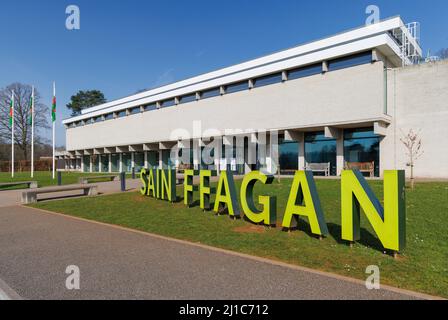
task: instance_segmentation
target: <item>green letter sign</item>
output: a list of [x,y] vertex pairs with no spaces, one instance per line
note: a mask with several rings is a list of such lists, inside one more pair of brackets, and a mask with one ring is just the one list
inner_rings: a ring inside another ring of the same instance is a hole
[[283,227],[290,228],[293,216],[305,216],[307,217],[313,234],[320,235],[324,235],[328,234],[328,230],[325,221],[319,198],[313,177],[312,171],[296,171],[294,178],[282,224]]
[[258,202],[263,205],[263,210],[258,210],[253,199],[253,194],[255,183],[259,181],[264,184],[271,184],[275,178],[272,175],[268,176],[258,171],[253,171],[244,176],[241,186],[241,202],[244,214],[251,222],[258,223],[262,222],[267,225],[275,225],[276,221],[276,196],[258,196]]
[[360,239],[360,209],[362,208],[368,220],[376,233],[384,248],[396,251],[401,251],[405,246],[405,225],[406,221],[405,206],[405,175],[404,170],[388,170],[384,171],[384,210],[383,208],[364,178],[359,171],[343,170],[341,180],[341,202],[342,224],[342,237],[344,240],[353,241]]

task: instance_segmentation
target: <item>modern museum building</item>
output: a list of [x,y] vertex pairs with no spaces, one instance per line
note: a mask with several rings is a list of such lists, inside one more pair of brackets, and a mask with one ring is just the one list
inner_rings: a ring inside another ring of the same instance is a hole
[[66,151],[57,154],[60,169],[90,172],[137,172],[144,167],[231,170],[240,175],[256,168],[275,174],[290,174],[297,170],[307,169],[315,171],[315,175],[338,176],[345,168],[358,168],[368,177],[380,177],[385,169],[405,169],[409,175],[410,154],[403,142],[411,130],[421,142],[419,157],[415,160],[414,175],[420,178],[448,178],[448,61],[422,62],[418,23],[405,24],[399,16],[385,20],[214,71],[169,84],[83,110],[79,115],[63,120],[66,130]]

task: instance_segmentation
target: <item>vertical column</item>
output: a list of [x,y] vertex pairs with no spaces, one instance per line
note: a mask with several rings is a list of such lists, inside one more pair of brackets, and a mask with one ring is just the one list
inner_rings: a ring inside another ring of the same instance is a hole
[[135,153],[133,152],[131,152],[131,169],[135,168]]
[[84,172],[84,156],[81,156],[80,161],[81,159],[80,163],[81,161],[81,172]]
[[344,167],[344,149],[343,134],[342,129],[336,140],[336,172],[337,176],[340,176]]
[[160,148],[158,151],[159,155],[159,164],[158,162],[159,169],[163,169],[163,152]]
[[89,172],[92,173],[93,171],[93,158],[90,154],[89,159]]
[[144,167],[148,169],[149,167],[148,156],[148,152],[146,151],[144,151]]
[[220,168],[222,149],[222,138],[220,137],[214,137],[214,155],[215,171],[216,169],[218,176],[220,172]]
[[198,139],[194,139],[193,142],[193,161],[194,169],[197,170],[199,169],[201,161],[200,158],[200,149],[201,151],[200,144],[200,140]]
[[108,164],[108,170],[110,174],[112,171],[112,155],[110,154],[108,154],[109,163]]
[[276,174],[278,170],[279,165],[278,138],[278,132],[276,131],[270,131],[269,138],[268,153],[269,151],[268,157],[270,164],[269,162],[268,171],[272,174]]
[[121,153],[119,153],[119,172],[122,172],[123,170],[123,154]]
[[298,135],[298,170],[304,170],[305,168],[306,163],[305,160],[305,134],[306,133],[302,132]]
[[100,155],[98,155],[99,159],[98,164],[99,162],[99,166],[98,169],[99,173],[102,173],[102,156]]

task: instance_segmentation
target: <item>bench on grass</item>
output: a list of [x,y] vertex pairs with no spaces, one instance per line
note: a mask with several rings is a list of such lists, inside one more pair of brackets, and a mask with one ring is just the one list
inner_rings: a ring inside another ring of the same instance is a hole
[[87,184],[94,180],[104,179],[112,181],[118,180],[119,179],[119,175],[100,175],[96,176],[89,176],[79,177],[78,182],[80,184]]
[[326,163],[306,163],[305,168],[305,170],[309,170],[315,172],[323,172],[325,176],[329,176],[330,174],[330,162]]
[[27,185],[28,188],[33,189],[38,188],[38,182],[36,181],[19,181],[15,182],[12,182],[0,183],[0,190],[1,190],[5,187],[9,187],[21,185]]
[[358,169],[361,172],[365,172],[369,174],[369,177],[374,177],[374,170],[375,168],[374,161],[370,161],[372,162],[345,162],[345,169],[348,170]]
[[22,203],[26,204],[33,203],[37,203],[37,194],[44,194],[64,192],[70,191],[83,190],[83,195],[88,196],[93,196],[98,194],[98,186],[89,184],[80,184],[78,185],[72,185],[60,186],[48,187],[36,189],[29,190],[22,192]]

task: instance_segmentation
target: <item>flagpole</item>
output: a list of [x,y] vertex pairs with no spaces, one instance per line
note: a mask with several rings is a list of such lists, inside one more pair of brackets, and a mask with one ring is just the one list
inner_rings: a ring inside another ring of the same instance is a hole
[[[52,178],[55,179],[55,122],[56,122],[52,115],[52,133],[53,143],[52,147],[53,151],[52,160]],[[55,82],[53,82],[53,99],[55,99],[56,95],[56,89]],[[54,112],[53,108],[52,110],[52,114]],[[51,107],[54,108],[54,106]]]
[[11,123],[11,132],[12,130],[11,141],[12,145],[11,146],[11,177],[14,178],[14,114],[15,116],[14,107],[14,90],[12,90],[11,102],[12,106],[11,115],[10,115],[12,120]]
[[31,114],[31,178],[35,177],[34,176],[34,109],[35,105],[34,98],[34,86],[32,86],[32,95],[31,97],[32,101],[31,109],[32,107]]

